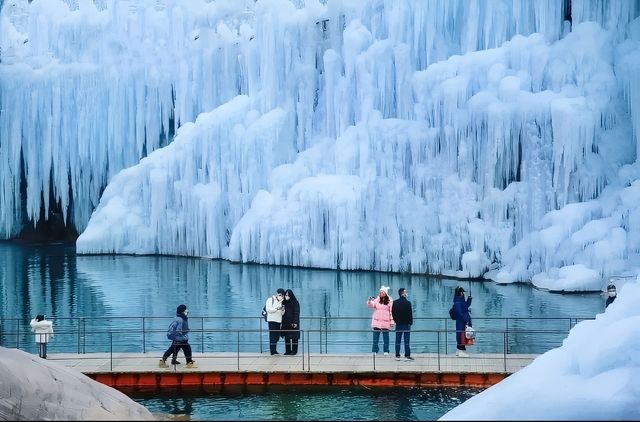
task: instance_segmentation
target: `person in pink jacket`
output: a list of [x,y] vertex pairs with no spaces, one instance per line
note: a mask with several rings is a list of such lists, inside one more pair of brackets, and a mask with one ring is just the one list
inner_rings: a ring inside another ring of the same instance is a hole
[[388,286],[381,286],[378,297],[370,297],[367,302],[367,305],[374,310],[372,317],[373,339],[372,353],[377,354],[379,350],[379,340],[380,334],[382,331],[383,339],[383,347],[384,355],[389,355],[389,331],[394,323],[391,311],[393,301],[388,294],[389,288]]

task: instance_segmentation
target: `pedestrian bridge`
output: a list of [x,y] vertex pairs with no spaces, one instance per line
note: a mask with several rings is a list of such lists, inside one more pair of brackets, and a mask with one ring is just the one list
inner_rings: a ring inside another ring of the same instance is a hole
[[[198,368],[188,369],[183,354],[179,353],[182,364],[159,369],[159,359],[170,344],[166,337],[166,328],[173,317],[140,316],[135,317],[73,318],[51,318],[54,322],[55,339],[48,346],[48,359],[79,370],[100,382],[122,389],[133,388],[205,388],[228,385],[266,385],[299,384],[303,385],[472,386],[485,387],[496,383],[527,365],[537,356],[560,345],[572,327],[584,318],[573,317],[553,318],[473,318],[477,337],[475,345],[468,347],[469,357],[455,357],[455,325],[447,318],[415,318],[411,331],[411,354],[415,361],[395,361],[395,334],[390,332],[390,355],[372,354],[370,317],[313,317],[301,318],[299,353],[295,356],[269,355],[268,329],[261,317],[222,317],[190,316],[189,339]],[[20,349],[37,354],[33,336],[28,327],[28,321],[17,318],[1,318],[0,323],[0,345]],[[281,339],[277,349],[283,353],[284,346]]]
[[195,353],[193,357],[199,367],[191,369],[186,368],[184,359],[180,357],[181,364],[161,369],[158,365],[162,350],[155,353],[90,353],[80,354],[62,353],[49,355],[47,359],[75,369],[102,383],[123,390],[171,390],[179,388],[200,389],[214,388],[227,385],[309,385],[416,386],[454,386],[487,387],[496,383],[529,364],[537,356],[522,354],[478,354],[470,353],[468,357],[457,357],[453,354],[415,353],[413,361],[396,361],[393,355],[305,353],[293,356],[247,353]]

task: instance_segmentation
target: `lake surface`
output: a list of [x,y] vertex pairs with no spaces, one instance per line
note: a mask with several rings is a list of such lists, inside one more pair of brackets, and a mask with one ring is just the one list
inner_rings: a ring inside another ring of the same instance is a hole
[[[0,344],[36,352],[27,323],[37,314],[43,313],[53,320],[57,335],[48,352],[131,351],[161,351],[167,347],[165,331],[179,304],[184,303],[190,308],[191,342],[195,352],[248,351],[264,352],[268,348],[265,323],[260,319],[260,311],[265,301],[279,287],[292,288],[301,303],[302,328],[310,350],[325,352],[367,352],[371,351],[370,310],[365,303],[368,296],[376,295],[381,285],[391,286],[390,294],[396,299],[399,287],[407,288],[416,320],[412,328],[412,349],[416,352],[451,352],[455,347],[453,334],[435,331],[453,329],[453,321],[447,318],[454,288],[460,285],[473,295],[472,314],[478,337],[474,352],[540,353],[560,345],[568,330],[580,319],[591,318],[604,310],[604,298],[598,294],[555,294],[538,290],[526,284],[499,285],[489,281],[466,281],[417,275],[406,275],[360,271],[341,271],[240,264],[219,260],[164,256],[76,255],[73,246],[25,246],[0,242],[0,318],[4,319],[0,334]],[[554,335],[521,330],[558,330]]]
[[[364,302],[383,285],[391,286],[391,296],[396,298],[399,287],[407,288],[415,316],[412,337],[412,352],[452,353],[455,347],[451,320],[447,319],[454,288],[460,285],[473,295],[472,315],[478,336],[473,352],[541,353],[561,344],[568,330],[581,319],[593,317],[604,310],[604,298],[597,294],[560,295],[537,290],[526,284],[500,285],[488,282],[357,271],[339,271],[238,264],[217,260],[154,256],[78,256],[70,246],[23,246],[0,241],[0,345],[37,353],[28,322],[39,312],[53,320],[56,336],[49,346],[49,354],[62,352],[125,351],[160,353],[169,345],[164,333],[180,302],[190,308],[190,341],[196,353],[231,351],[268,352],[267,330],[259,314],[264,302],[278,287],[292,288],[301,303],[303,338],[307,339],[306,351],[317,352],[371,352],[370,311]],[[154,413],[170,414],[182,420],[434,420],[482,390],[455,388],[331,388],[296,386],[247,388],[239,386],[201,393],[177,391],[173,394],[131,392],[133,398]]]
[[133,395],[134,400],[148,408],[152,413],[194,420],[368,420],[389,421],[412,420],[436,420],[448,411],[478,393],[482,389],[460,388],[378,388],[356,387],[347,388],[305,387],[239,387],[197,395],[182,394],[157,396],[153,395]]

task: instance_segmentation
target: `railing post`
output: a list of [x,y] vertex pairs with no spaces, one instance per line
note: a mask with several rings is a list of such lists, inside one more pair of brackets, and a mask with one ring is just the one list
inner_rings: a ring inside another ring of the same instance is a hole
[[204,317],[202,317],[201,320],[201,351],[204,355]]
[[505,353],[508,349],[508,336],[507,334],[509,330],[509,317],[505,318]]
[[373,365],[373,369],[375,372],[376,368],[376,353],[372,353]]
[[506,373],[507,369],[507,349],[508,335],[508,331],[505,330],[503,337],[504,345],[503,350],[503,354],[504,370]]
[[[438,330],[437,333],[437,357],[438,371],[442,370],[441,369],[440,350],[440,330]],[[445,321],[445,326],[446,324],[446,319]],[[446,346],[446,341],[445,343],[445,348]]]
[[324,326],[325,324],[325,331],[324,329],[325,337],[325,353],[328,353],[328,319],[329,318],[325,317]]
[[262,318],[258,320],[259,322],[259,333],[260,343],[259,341],[260,347],[260,352],[262,355],[263,351],[263,323],[262,325],[263,320]]
[[142,320],[142,334],[143,350],[143,354],[146,353],[146,329],[145,318],[143,315]]
[[81,327],[82,317],[81,317],[75,321],[77,321],[77,354],[80,354],[81,346],[81,332],[80,334]]
[[311,355],[310,342],[310,335],[308,335],[307,338],[307,364],[307,371],[310,371],[310,359]]
[[19,349],[20,341],[20,321],[18,318],[17,323],[17,339],[16,348]]
[[110,330],[109,334],[110,340],[110,371],[113,371],[113,346],[112,337],[112,333]]
[[[446,336],[448,332],[448,326],[447,328],[448,322],[449,321],[445,318],[444,320],[445,324],[445,355],[448,354],[448,343],[446,340]],[[438,341],[440,340],[438,335]]]
[[302,350],[302,369],[304,372],[305,368],[305,349],[304,345],[305,339],[305,334],[303,330],[300,330]]
[[237,368],[239,372],[240,370],[240,331],[237,331]]
[[82,321],[82,352],[85,353],[86,353],[86,320],[83,316]]
[[320,354],[322,354],[322,338],[323,328],[322,330],[323,322],[323,317],[320,317],[319,322],[319,342]]

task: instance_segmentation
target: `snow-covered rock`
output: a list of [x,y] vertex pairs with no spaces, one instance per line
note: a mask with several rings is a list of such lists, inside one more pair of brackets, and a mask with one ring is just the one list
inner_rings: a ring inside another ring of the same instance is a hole
[[20,350],[0,347],[0,420],[152,420],[156,419],[145,407],[137,403],[121,392],[95,381],[76,370],[49,360],[43,359]]

